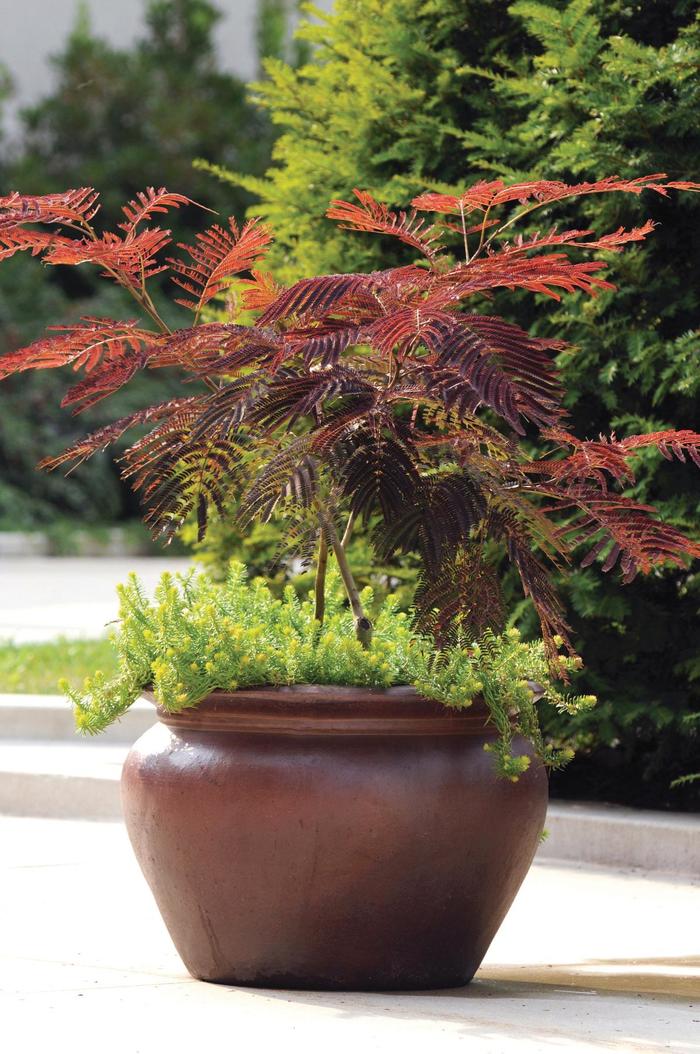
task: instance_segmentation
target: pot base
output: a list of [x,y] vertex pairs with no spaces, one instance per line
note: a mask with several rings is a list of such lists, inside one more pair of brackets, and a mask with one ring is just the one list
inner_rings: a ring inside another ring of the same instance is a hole
[[463,988],[473,980],[474,974],[462,978],[448,977],[433,973],[428,981],[413,981],[409,976],[399,980],[395,978],[384,983],[381,978],[368,977],[364,983],[348,983],[310,976],[306,977],[280,975],[271,978],[255,979],[232,977],[208,977],[196,975],[188,971],[195,979],[206,983],[232,987],[252,988],[282,991],[335,991],[364,993],[399,992],[411,993],[453,990]]

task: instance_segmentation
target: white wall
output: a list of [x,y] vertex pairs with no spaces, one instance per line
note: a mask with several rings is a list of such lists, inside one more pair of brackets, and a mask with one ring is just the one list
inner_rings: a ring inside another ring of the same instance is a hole
[[[50,90],[52,82],[52,70],[47,58],[60,50],[75,21],[79,0],[0,0],[0,64],[8,69],[14,81],[15,91],[14,99],[6,109],[6,127],[12,132],[17,109],[40,98]],[[257,0],[213,0],[224,16],[218,26],[216,41],[222,66],[248,80],[257,74],[254,37]],[[143,16],[146,0],[87,0],[94,33],[106,38],[116,46],[123,46],[138,37],[143,27]],[[317,0],[318,6],[329,9],[333,0]]]

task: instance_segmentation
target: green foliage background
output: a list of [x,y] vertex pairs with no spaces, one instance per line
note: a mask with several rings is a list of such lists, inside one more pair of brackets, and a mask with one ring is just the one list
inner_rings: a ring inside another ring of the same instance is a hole
[[[252,173],[265,171],[274,134],[267,116],[247,100],[244,83],[218,68],[212,36],[221,11],[207,0],[147,0],[145,36],[129,49],[117,49],[94,35],[86,15],[81,13],[67,42],[53,60],[55,85],[50,95],[22,113],[19,133],[0,158],[0,187],[36,194],[92,184],[102,192],[102,207],[98,222],[111,226],[121,221],[120,206],[149,184],[177,190],[225,215],[241,215],[253,199],[247,191],[218,184],[192,169],[192,159],[198,156]],[[138,514],[128,489],[119,480],[112,455],[101,455],[69,480],[35,472],[36,462],[47,453],[56,452],[87,431],[149,402],[166,398],[174,381],[158,376],[137,379],[128,390],[77,420],[57,407],[68,379],[56,373],[25,373],[0,387],[0,527],[23,528],[50,524],[59,516],[85,521],[112,521]],[[0,267],[0,355],[37,338],[49,323],[72,321],[82,314],[131,317],[134,306],[121,291],[98,279],[97,269],[42,269],[36,260],[18,255]],[[258,40],[261,55],[286,54],[289,5],[282,0],[265,0],[260,9]],[[176,241],[191,240],[194,231],[212,222],[211,215],[190,207],[166,218]],[[0,108],[4,83],[0,76]]]
[[[395,261],[383,241],[342,231],[323,218],[328,199],[349,197],[354,186],[368,188],[391,205],[405,205],[421,188],[448,189],[481,177],[594,179],[613,174],[627,177],[661,171],[677,178],[700,179],[700,77],[700,16],[697,3],[684,0],[555,0],[545,3],[462,0],[337,0],[333,15],[303,28],[302,36],[313,48],[311,60],[296,70],[276,59],[266,62],[267,78],[255,92],[281,134],[273,149],[274,165],[263,178],[218,173],[224,180],[258,196],[252,211],[266,215],[277,231],[273,263],[283,278],[384,266]],[[671,427],[700,428],[698,405],[700,200],[691,195],[665,200],[592,197],[576,204],[575,212],[559,206],[538,222],[594,227],[601,232],[651,216],[660,226],[646,245],[609,261],[618,292],[588,302],[576,297],[555,310],[531,300],[508,300],[508,314],[537,333],[562,335],[574,345],[560,360],[571,394],[572,424],[581,436]],[[557,793],[684,808],[698,804],[698,785],[669,790],[670,780],[695,767],[698,739],[685,715],[700,709],[700,657],[698,650],[699,574],[662,572],[625,588],[594,570],[570,574],[562,581],[587,667],[585,689],[600,695],[597,709],[580,717],[550,720],[550,731],[584,750],[578,761],[554,780]],[[656,505],[671,522],[696,533],[700,503],[694,467],[666,465],[650,455],[634,489],[635,496]]]

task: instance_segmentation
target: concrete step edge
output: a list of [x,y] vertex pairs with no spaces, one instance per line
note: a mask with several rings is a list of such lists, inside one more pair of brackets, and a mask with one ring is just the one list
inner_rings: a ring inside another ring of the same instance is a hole
[[[20,740],[83,741],[76,729],[70,701],[62,696],[22,694],[0,694],[0,740]],[[101,733],[96,743],[120,743],[131,744],[155,722],[154,705],[143,699],[138,699],[120,720]]]
[[[8,815],[77,818],[88,820],[118,820],[121,816],[119,785],[120,767],[128,748],[126,743],[75,740],[71,743],[34,740],[0,739],[0,812]],[[632,868],[700,877],[700,817],[684,814],[668,814],[592,804],[554,802],[549,805],[546,823],[548,836],[539,849],[538,858],[621,868]]]
[[122,764],[129,748],[129,743],[88,741],[77,738],[73,740],[0,739],[0,814],[22,816],[92,820],[119,820],[121,816],[120,791],[119,784]]
[[118,779],[104,776],[64,776],[53,773],[21,772],[4,772],[0,769],[0,815],[12,816],[99,821],[119,821],[122,817]]
[[548,834],[539,851],[539,856],[545,859],[575,861],[609,867],[638,868],[647,871],[668,872],[700,878],[700,817],[690,814],[664,813],[593,804],[552,802],[548,809],[546,827]]

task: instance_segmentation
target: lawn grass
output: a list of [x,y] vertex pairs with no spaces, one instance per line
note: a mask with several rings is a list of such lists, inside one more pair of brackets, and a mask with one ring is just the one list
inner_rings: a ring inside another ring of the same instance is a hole
[[0,693],[19,694],[59,694],[58,681],[64,677],[75,687],[81,686],[84,678],[100,670],[109,677],[116,671],[116,655],[108,639],[90,640],[72,640],[60,639],[50,643],[14,644],[0,641]]

